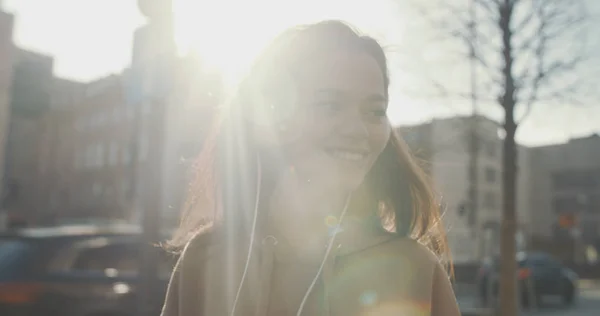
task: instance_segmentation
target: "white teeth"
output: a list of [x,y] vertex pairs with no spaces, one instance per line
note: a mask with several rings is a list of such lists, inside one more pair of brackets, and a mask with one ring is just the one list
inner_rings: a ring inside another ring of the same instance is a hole
[[360,161],[366,158],[366,154],[359,153],[348,151],[337,150],[333,150],[332,152],[331,150],[331,155],[335,157],[335,158],[347,160],[352,161]]

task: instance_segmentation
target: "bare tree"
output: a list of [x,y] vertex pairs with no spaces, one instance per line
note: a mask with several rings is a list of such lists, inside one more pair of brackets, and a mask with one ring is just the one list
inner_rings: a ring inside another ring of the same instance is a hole
[[530,112],[533,105],[539,103],[564,102],[578,103],[585,83],[578,75],[586,56],[585,49],[586,12],[582,0],[465,0],[441,1],[418,1],[420,15],[443,36],[436,40],[446,40],[463,46],[463,60],[471,60],[476,64],[477,91],[466,92],[454,91],[445,84],[434,80],[432,86],[444,96],[452,95],[461,97],[478,98],[481,102],[498,106],[503,110],[504,120],[502,126],[505,132],[503,147],[503,206],[501,235],[500,315],[511,316],[517,313],[516,251],[515,238],[517,227],[516,205],[517,151],[515,137],[518,126]]

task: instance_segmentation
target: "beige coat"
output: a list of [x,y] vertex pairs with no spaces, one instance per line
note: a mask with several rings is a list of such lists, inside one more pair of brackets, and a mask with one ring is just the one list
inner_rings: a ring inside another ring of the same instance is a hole
[[[340,240],[331,256],[326,262],[323,272],[303,309],[302,315],[345,316],[384,316],[391,315],[414,316],[456,316],[460,315],[447,274],[434,255],[422,245],[411,239],[395,237],[390,234],[368,242],[353,240]],[[226,249],[202,235],[192,240],[184,250],[173,272],[161,316],[229,316],[242,274],[244,264],[232,265],[230,261],[245,262],[246,254],[242,254],[229,261]],[[305,262],[282,252],[281,245],[276,246],[268,238],[257,243],[236,310],[236,316],[280,316],[295,315],[308,288],[321,262]]]

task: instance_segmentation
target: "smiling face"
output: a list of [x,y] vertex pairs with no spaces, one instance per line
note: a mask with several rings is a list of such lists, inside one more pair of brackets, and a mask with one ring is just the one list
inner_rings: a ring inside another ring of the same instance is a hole
[[356,51],[347,52],[335,51],[320,54],[302,66],[295,79],[298,90],[295,115],[285,131],[286,135],[295,135],[293,141],[285,142],[281,149],[287,161],[300,178],[322,186],[326,190],[330,185],[340,189],[352,191],[360,185],[389,140],[391,128],[386,116],[387,102],[384,74],[374,58],[365,53]]

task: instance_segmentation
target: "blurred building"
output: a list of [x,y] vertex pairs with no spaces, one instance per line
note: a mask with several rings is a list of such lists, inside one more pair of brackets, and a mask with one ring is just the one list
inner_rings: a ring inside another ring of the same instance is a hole
[[[198,154],[222,93],[220,77],[203,66],[199,59],[193,56],[177,57],[172,35],[172,23],[159,11],[150,10],[148,13],[154,20],[137,30],[134,41],[131,67],[120,73],[84,83],[54,77],[52,57],[13,47],[12,38],[12,16],[0,13],[0,61],[7,70],[0,75],[0,111],[1,117],[0,140],[5,143],[0,149],[0,170],[5,173],[2,182],[5,188],[4,208],[14,221],[19,220],[29,225],[39,225],[97,219],[140,221],[140,212],[152,209],[169,224],[177,224],[180,210],[191,174],[191,163]],[[152,2],[140,1],[141,8],[145,5]]]
[[53,58],[45,55],[17,48],[14,47],[12,69],[13,73],[9,114],[8,134],[5,147],[4,176],[4,206],[13,220],[32,221],[37,210],[41,192],[45,189],[41,184],[39,177],[41,165],[40,156],[42,147],[44,131],[44,118],[50,107],[52,85],[54,80],[53,73]]
[[41,189],[38,195],[36,218],[35,222],[41,224],[51,222],[58,217],[67,215],[73,205],[72,203],[77,193],[72,188],[78,185],[74,178],[74,167],[77,129],[74,123],[77,112],[81,106],[85,84],[79,82],[58,78],[54,78],[52,82],[50,103],[48,111],[44,115],[41,122],[41,139],[38,157],[39,165],[38,183]]
[[[499,132],[500,126],[495,122],[484,117],[478,117],[476,132],[479,145],[477,164],[477,205],[475,214],[470,214],[469,206],[470,200],[469,194],[470,182],[469,172],[471,155],[470,151],[471,117],[455,117],[444,119],[435,119],[427,123],[413,126],[403,126],[399,128],[400,133],[416,155],[423,161],[424,167],[431,177],[438,191],[444,213],[443,217],[448,230],[448,238],[456,263],[478,260],[481,256],[488,255],[496,251],[500,240],[500,226],[502,214],[502,140]],[[529,195],[527,191],[530,176],[527,168],[520,168],[518,179],[518,199],[517,206],[519,231],[525,235],[529,229],[530,221]],[[528,150],[521,147],[519,151],[519,166],[526,165],[528,158]]]
[[0,228],[5,224],[6,214],[3,210],[5,176],[4,173],[6,141],[8,137],[8,130],[10,114],[10,105],[12,84],[13,66],[12,68],[14,51],[12,36],[13,34],[14,16],[8,13],[0,11]]
[[531,158],[532,186],[532,215],[536,220],[536,225],[532,227],[534,236],[539,240],[545,240],[551,244],[566,243],[571,245],[568,249],[574,251],[570,253],[556,254],[571,259],[581,258],[587,244],[600,249],[600,135],[595,134],[588,137],[572,139],[566,143],[540,147],[532,148]]
[[66,80],[58,79],[53,97],[53,109],[47,116],[46,163],[45,176],[47,219],[49,223],[67,219],[77,219],[91,217],[95,215],[99,217],[110,217],[120,213],[114,205],[119,188],[113,183],[120,179],[114,179],[123,173],[123,163],[127,157],[121,150],[126,146],[121,139],[127,137],[128,124],[123,99],[121,76],[113,75],[87,83],[71,82]]
[[[52,108],[44,117],[45,128],[44,139],[43,166],[40,178],[41,184],[45,189],[38,215],[48,224],[64,221],[81,221],[87,219],[101,219],[128,220],[133,216],[134,188],[139,172],[147,170],[151,172],[153,143],[158,139],[163,119],[161,105],[157,103],[148,102],[137,108],[127,102],[126,94],[129,70],[122,74],[112,75],[85,83],[72,82],[62,79],[56,79]],[[156,183],[148,183],[140,190],[152,190]]]

